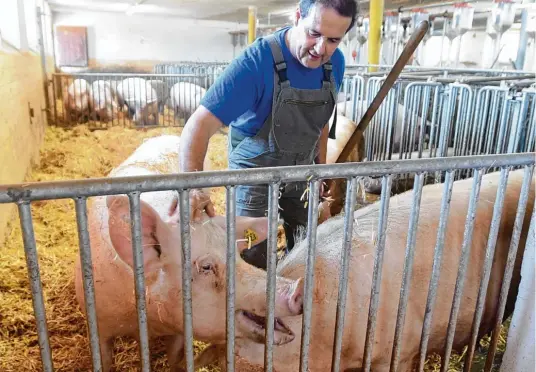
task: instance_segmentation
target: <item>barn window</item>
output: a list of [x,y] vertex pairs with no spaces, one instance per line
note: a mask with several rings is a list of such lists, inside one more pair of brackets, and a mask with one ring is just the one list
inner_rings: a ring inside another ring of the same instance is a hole
[[58,53],[57,57],[59,66],[78,67],[88,67],[88,61],[87,32],[87,27],[63,26],[56,26],[56,36]]

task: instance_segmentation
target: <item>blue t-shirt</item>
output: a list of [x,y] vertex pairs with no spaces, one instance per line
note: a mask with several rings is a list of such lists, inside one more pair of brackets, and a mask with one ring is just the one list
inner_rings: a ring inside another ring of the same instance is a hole
[[[231,126],[246,136],[251,136],[255,135],[271,112],[274,86],[274,61],[268,41],[260,38],[242,52],[239,56],[235,58],[207,91],[200,103],[227,126]],[[323,67],[312,69],[305,67],[296,59],[292,55],[285,43],[285,32],[291,27],[286,27],[274,33],[282,49],[283,55],[287,65],[287,76],[292,87],[300,89],[321,89],[323,73]],[[338,91],[343,81],[345,63],[343,53],[337,48],[331,58],[334,78]]]

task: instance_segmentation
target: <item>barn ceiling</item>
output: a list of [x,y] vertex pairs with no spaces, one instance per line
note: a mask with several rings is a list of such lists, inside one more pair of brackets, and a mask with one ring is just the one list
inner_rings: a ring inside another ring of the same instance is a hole
[[[144,0],[48,0],[53,11],[62,12],[77,10],[85,10],[119,12],[134,12],[138,14],[148,14],[179,17],[247,23],[248,6],[252,5],[257,7],[257,13],[260,24],[281,24],[289,22],[289,17],[297,4],[297,0]],[[385,9],[395,9],[401,6],[409,6],[432,3],[445,2],[434,0],[385,0]],[[369,0],[360,1],[360,13],[368,13]]]

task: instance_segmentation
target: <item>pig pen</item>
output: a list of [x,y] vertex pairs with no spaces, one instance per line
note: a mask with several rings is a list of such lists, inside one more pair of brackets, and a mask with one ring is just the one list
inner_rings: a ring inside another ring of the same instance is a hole
[[[80,371],[91,370],[91,358],[85,320],[75,299],[73,279],[73,264],[78,252],[78,241],[74,205],[72,199],[32,202],[32,209],[50,340],[55,368],[59,371]],[[65,179],[83,179],[91,177],[103,177],[130,154],[145,139],[162,134],[180,134],[182,128],[157,128],[149,130],[138,130],[116,127],[103,131],[90,131],[84,124],[73,128],[48,127],[46,134],[46,140],[41,152],[41,163],[34,169],[28,181],[49,181]],[[0,370],[8,372],[21,370],[30,371],[40,370],[41,362],[21,233],[19,224],[15,221],[3,247],[0,268]],[[124,338],[116,341],[114,345],[114,363],[119,371],[134,371],[139,369],[139,357],[137,345],[134,341]],[[215,169],[226,169],[227,139],[225,133],[218,133],[210,141],[208,155]],[[163,345],[152,342],[151,347],[151,364],[154,371],[168,370]],[[223,213],[225,206],[225,191],[219,188],[211,190],[217,213]],[[439,356],[428,358],[425,371],[440,371]],[[452,355],[450,371],[459,371],[464,355]],[[502,330],[499,342],[498,361],[505,347],[507,328],[507,323]],[[195,342],[195,353],[201,351],[206,345]],[[489,337],[481,341],[481,348],[486,349]],[[216,366],[202,371],[217,371]]]

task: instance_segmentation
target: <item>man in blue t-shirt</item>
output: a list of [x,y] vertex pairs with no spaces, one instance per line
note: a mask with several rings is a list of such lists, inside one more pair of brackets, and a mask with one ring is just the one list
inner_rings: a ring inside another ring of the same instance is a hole
[[[179,160],[180,172],[202,171],[210,137],[223,125],[230,127],[229,140],[229,169],[236,169],[325,163],[329,128],[328,122],[336,104],[337,93],[342,83],[345,64],[343,53],[337,48],[341,40],[354,24],[357,13],[357,4],[355,0],[300,0],[296,12],[294,25],[280,30],[269,36],[258,39],[228,66],[206,93],[197,109],[187,122],[181,136]],[[302,196],[307,186],[305,182],[281,185],[279,202],[280,213],[283,218],[288,252],[294,245],[294,236],[300,226],[305,227],[307,223],[307,213]],[[268,185],[263,185],[236,186],[236,215],[256,217],[265,216],[268,209]],[[209,197],[201,190],[192,190],[190,194],[191,217],[197,221],[204,210],[210,216],[214,216],[214,209]],[[265,241],[244,251],[241,256],[248,262],[260,268],[266,268],[267,247]]]

